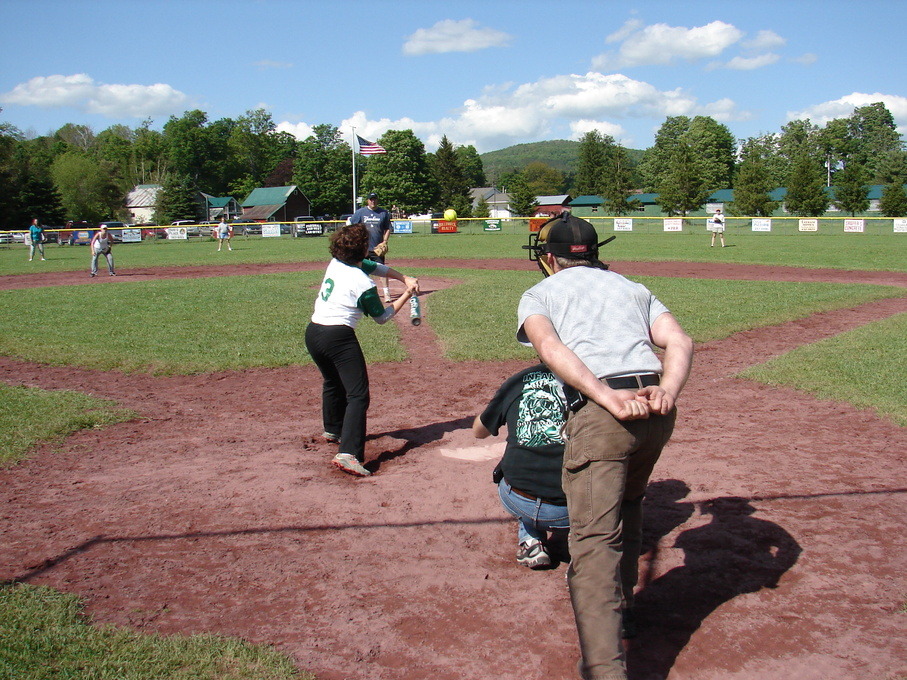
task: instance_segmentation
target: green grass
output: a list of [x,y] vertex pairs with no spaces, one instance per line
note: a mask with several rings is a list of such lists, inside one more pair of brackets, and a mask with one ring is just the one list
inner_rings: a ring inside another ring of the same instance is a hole
[[[136,283],[116,281],[104,286],[85,286],[66,289],[68,294],[61,297],[59,288],[42,288],[25,291],[0,291],[0,304],[7,312],[0,320],[0,355],[35,360],[58,365],[79,365],[100,370],[138,371],[159,374],[193,373],[310,363],[303,337],[322,272],[188,279],[175,279]],[[380,326],[370,322],[360,324],[360,336],[368,362],[395,361],[405,358],[395,323]]]
[[139,633],[121,628],[92,626],[84,614],[79,598],[44,587],[15,585],[0,587],[0,680],[288,680],[313,680],[313,675],[298,672],[289,658],[270,647],[249,644],[239,640],[206,635],[184,636],[164,636]]
[[767,384],[789,386],[824,399],[844,401],[862,408],[871,408],[881,415],[889,417],[901,426],[907,426],[907,382],[905,378],[905,360],[904,339],[907,335],[907,314],[900,314],[791,351],[764,364],[746,370],[741,375]]
[[[907,234],[772,234],[744,231],[727,233],[729,248],[708,248],[708,233],[695,231],[681,233],[620,232],[615,240],[602,249],[602,260],[695,261],[774,265],[818,268],[907,271]],[[117,245],[113,251],[119,271],[146,267],[327,261],[327,238],[265,238],[254,236],[248,239],[234,238],[234,252],[216,252],[216,242],[205,238],[183,241],[162,240]],[[524,222],[501,233],[480,233],[395,235],[391,238],[388,262],[392,265],[395,258],[450,258],[454,259],[527,258],[527,251],[521,247],[529,242],[529,234]],[[15,274],[48,271],[89,271],[90,257],[87,247],[47,245],[47,261],[27,262],[27,247],[20,245],[0,247],[0,273]],[[602,239],[614,233],[602,225],[597,226]]]
[[105,426],[134,418],[137,414],[132,411],[120,408],[112,401],[97,399],[81,393],[68,391],[51,391],[0,384],[0,468],[19,462],[36,442],[56,439],[81,429]]
[[[0,304],[10,312],[0,319],[0,355],[64,365],[80,365],[95,369],[168,375],[311,363],[302,339],[322,272],[310,272],[138,282],[116,281],[103,286],[86,286],[70,289],[72,296],[60,296],[58,288],[0,291]],[[719,338],[744,329],[774,324],[814,313],[904,293],[902,289],[865,285],[725,281],[655,278],[641,278],[672,310],[697,341]],[[516,309],[521,293],[540,279],[536,272],[435,269],[415,269],[410,273],[457,278],[465,283],[433,294],[425,300],[433,328],[439,336],[447,356],[455,360],[496,360],[534,356],[515,342]],[[368,362],[399,361],[405,357],[396,324],[378,325],[364,319],[358,331]]]

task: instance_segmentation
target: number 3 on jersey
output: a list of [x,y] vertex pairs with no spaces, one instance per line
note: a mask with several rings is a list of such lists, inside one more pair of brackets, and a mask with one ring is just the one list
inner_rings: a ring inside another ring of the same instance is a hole
[[334,288],[335,284],[332,278],[328,278],[324,280],[320,293],[320,296],[323,301],[327,301],[331,294]]

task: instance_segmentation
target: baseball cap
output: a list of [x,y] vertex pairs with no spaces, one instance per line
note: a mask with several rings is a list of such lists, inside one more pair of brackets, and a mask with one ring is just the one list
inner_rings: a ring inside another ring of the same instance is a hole
[[598,236],[592,224],[565,211],[561,215],[550,220],[540,227],[539,241],[545,240],[542,246],[543,251],[562,257],[573,259],[593,259],[597,256],[598,244]]
[[368,193],[367,200],[376,200],[379,198],[378,197],[377,193],[373,192],[369,194]]

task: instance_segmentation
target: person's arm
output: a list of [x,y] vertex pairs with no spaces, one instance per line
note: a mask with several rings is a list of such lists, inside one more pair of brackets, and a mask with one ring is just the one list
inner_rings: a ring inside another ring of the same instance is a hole
[[650,412],[648,401],[638,397],[637,392],[632,390],[613,390],[599,380],[573,351],[563,344],[549,318],[540,314],[532,314],[523,322],[523,330],[541,359],[561,380],[578,390],[588,398],[607,410],[618,420],[631,420],[647,418]]
[[382,274],[379,272],[375,272],[380,276],[385,276],[399,281],[405,285],[408,289],[412,289],[411,294],[420,294],[418,279],[414,277],[409,277],[394,269],[383,265],[379,265],[379,270],[382,266],[386,268],[386,273]]
[[475,438],[483,439],[493,435],[484,425],[481,420],[481,416],[477,415],[474,420],[472,428]]
[[663,373],[659,385],[643,388],[640,392],[645,395],[649,402],[649,406],[652,412],[664,415],[672,410],[690,374],[694,347],[692,339],[686,334],[674,316],[669,313],[662,313],[655,321],[650,330],[651,339],[655,345],[664,349],[664,354],[662,359]]

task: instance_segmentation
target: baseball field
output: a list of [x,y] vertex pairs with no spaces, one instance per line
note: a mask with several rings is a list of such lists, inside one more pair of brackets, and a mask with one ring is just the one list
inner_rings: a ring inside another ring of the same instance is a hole
[[[320,377],[305,352],[302,335],[327,258],[324,238],[233,239],[234,252],[216,252],[215,241],[124,244],[114,249],[119,276],[89,279],[86,248],[48,246],[46,262],[28,262],[23,246],[0,249],[0,452],[6,462],[0,470],[0,678],[316,678],[320,680],[474,680],[576,677],[577,644],[563,566],[535,572],[516,564],[516,524],[500,506],[490,475],[503,450],[503,436],[475,441],[469,426],[505,378],[535,360],[514,338],[517,300],[541,275],[522,249],[523,235],[393,236],[387,263],[421,279],[424,320],[417,328],[404,316],[383,328],[364,320],[359,331],[369,361],[372,394],[366,455],[373,477],[353,479],[328,465],[337,448],[321,440]],[[628,654],[633,680],[907,679],[906,485],[907,461],[907,245],[903,234],[729,234],[729,248],[708,248],[708,235],[623,234],[601,254],[614,271],[644,282],[669,306],[697,342],[693,373],[679,404],[678,428],[655,470],[645,500],[646,523],[638,602],[640,633]]]

